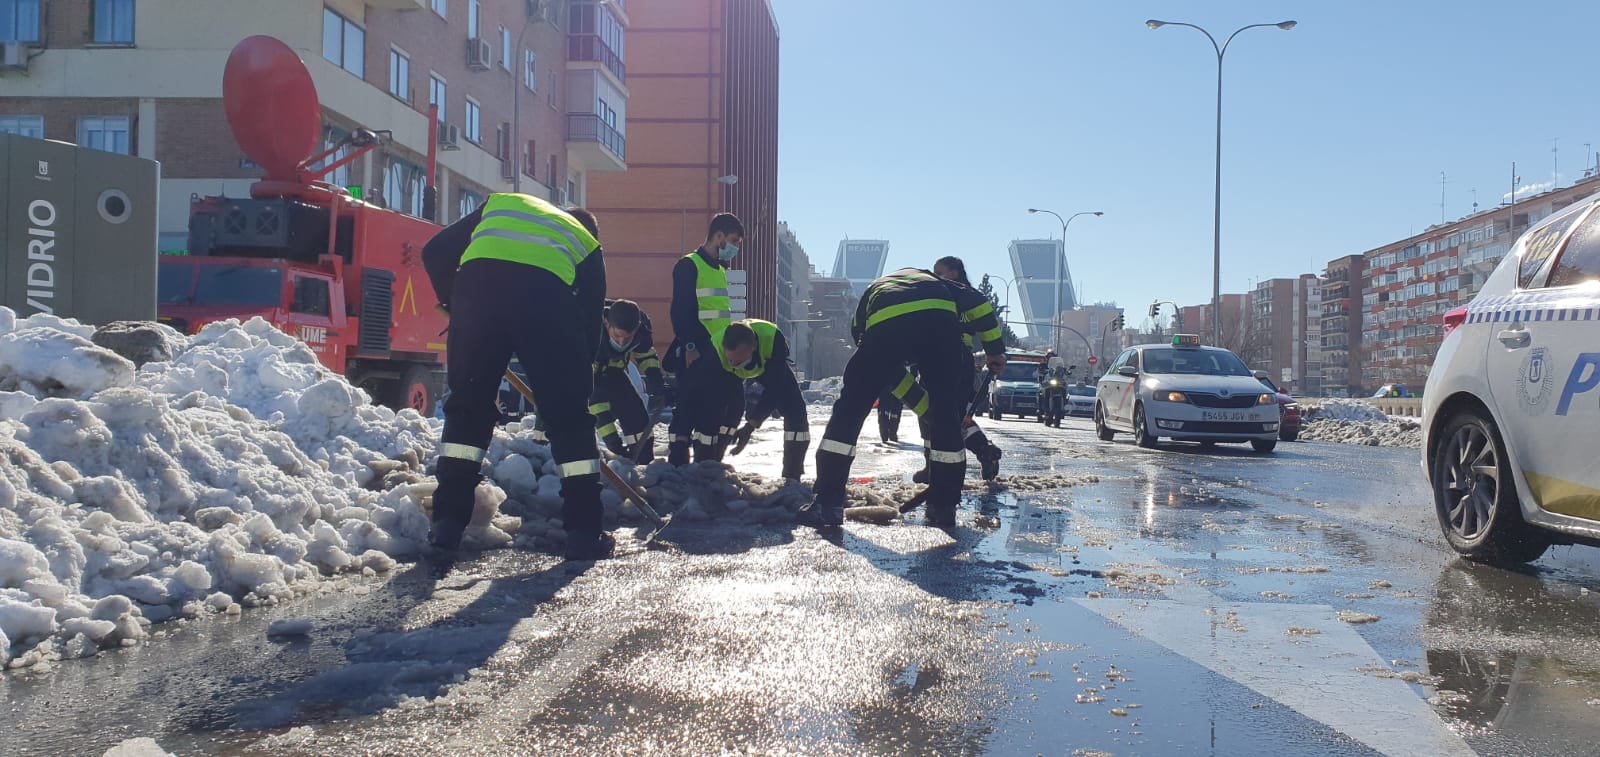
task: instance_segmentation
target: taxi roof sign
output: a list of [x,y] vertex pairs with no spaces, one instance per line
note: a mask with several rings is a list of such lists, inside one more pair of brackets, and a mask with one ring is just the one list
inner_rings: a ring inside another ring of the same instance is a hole
[[1172,345],[1176,347],[1196,347],[1201,346],[1200,336],[1192,334],[1176,334],[1172,340]]

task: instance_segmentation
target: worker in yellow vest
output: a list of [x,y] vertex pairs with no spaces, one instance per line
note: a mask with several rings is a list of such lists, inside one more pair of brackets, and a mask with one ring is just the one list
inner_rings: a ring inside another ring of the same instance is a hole
[[[799,512],[799,523],[819,528],[833,528],[842,525],[848,477],[861,427],[880,392],[907,384],[908,366],[916,365],[927,400],[925,448],[930,471],[926,523],[940,527],[954,526],[966,465],[961,429],[964,402],[972,395],[969,364],[972,358],[961,337],[967,330],[961,317],[988,303],[977,291],[923,269],[900,269],[871,283],[861,298],[851,328],[858,347],[845,368],[841,391],[816,454],[817,469],[813,502]],[[1007,359],[1001,329],[994,312],[980,312],[973,323],[991,371],[999,373]]]
[[718,339],[720,363],[724,373],[734,378],[725,394],[721,419],[696,417],[696,430],[715,424],[737,427],[744,410],[744,382],[753,380],[761,385],[763,392],[744,424],[733,435],[735,455],[742,451],[754,432],[777,410],[784,418],[784,438],[782,477],[798,482],[804,471],[804,460],[810,439],[806,405],[790,360],[790,350],[784,335],[774,323],[758,319],[746,319],[731,324]]
[[456,550],[471,519],[482,466],[497,418],[496,392],[513,354],[520,359],[547,433],[562,481],[563,525],[567,534],[566,557],[570,560],[597,560],[611,556],[615,541],[602,528],[600,465],[593,418],[588,409],[596,344],[600,341],[606,285],[604,264],[593,216],[582,210],[564,211],[537,196],[498,192],[489,196],[483,206],[438,233],[423,249],[423,262],[441,306],[449,315],[446,419],[438,455],[430,543],[443,552]]
[[669,462],[678,466],[690,463],[691,443],[697,460],[719,460],[736,427],[709,426],[701,431],[695,431],[695,419],[681,410],[684,403],[703,405],[712,401],[708,396],[726,390],[729,385],[719,374],[723,374],[712,340],[714,335],[723,333],[732,322],[732,310],[726,269],[738,254],[745,233],[742,222],[732,213],[719,213],[711,219],[705,243],[679,260],[672,272],[673,289],[670,317],[675,337],[669,356],[670,366],[677,374],[677,394],[680,404],[670,425]]

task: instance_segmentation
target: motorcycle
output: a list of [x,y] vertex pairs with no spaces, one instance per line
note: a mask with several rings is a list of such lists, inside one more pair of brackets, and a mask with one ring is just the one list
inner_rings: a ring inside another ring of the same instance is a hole
[[1041,383],[1038,406],[1039,410],[1038,420],[1048,427],[1060,428],[1062,420],[1066,414],[1067,397],[1066,384],[1060,376],[1051,376]]

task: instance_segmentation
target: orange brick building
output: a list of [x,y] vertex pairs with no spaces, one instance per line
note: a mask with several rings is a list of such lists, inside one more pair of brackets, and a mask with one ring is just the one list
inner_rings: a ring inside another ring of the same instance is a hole
[[[747,315],[776,321],[777,226],[778,30],[769,0],[628,0],[628,171],[589,178],[588,203],[602,224],[610,296],[637,300],[651,314],[661,345],[673,339],[668,314],[671,295],[670,272],[677,259],[701,243],[711,214],[730,210],[744,221],[748,234],[734,267],[747,275]],[[735,310],[741,310],[736,286]]]

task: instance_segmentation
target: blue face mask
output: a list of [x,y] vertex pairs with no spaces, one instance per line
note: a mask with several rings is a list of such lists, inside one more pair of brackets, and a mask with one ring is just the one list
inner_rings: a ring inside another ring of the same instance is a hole
[[627,347],[627,344],[618,342],[617,340],[608,338],[608,340],[613,349],[617,351],[625,351]]
[[739,254],[739,247],[730,244],[726,244],[718,250],[718,257],[724,261],[731,261]]

